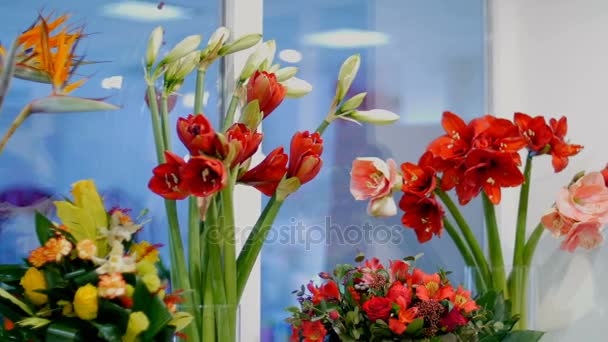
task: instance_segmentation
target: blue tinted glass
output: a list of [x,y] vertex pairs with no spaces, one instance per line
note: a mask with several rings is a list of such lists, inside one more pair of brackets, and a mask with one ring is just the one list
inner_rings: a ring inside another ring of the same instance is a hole
[[[297,304],[290,292],[314,278],[319,271],[330,271],[336,263],[352,262],[358,251],[384,260],[422,253],[426,254],[418,265],[428,272],[435,271],[440,267],[454,271],[453,281],[463,282],[464,265],[456,248],[447,236],[419,245],[413,232],[400,224],[400,214],[392,219],[370,219],[366,213],[366,202],[355,202],[349,192],[349,173],[352,160],[359,156],[376,156],[384,159],[393,158],[399,164],[407,161],[416,162],[431,139],[443,133],[440,120],[443,110],[450,110],[468,119],[484,113],[485,78],[484,9],[482,0],[458,1],[439,0],[425,1],[386,0],[382,1],[343,0],[339,1],[308,0],[304,7],[301,2],[270,0],[265,3],[264,31],[266,39],[277,39],[277,51],[282,64],[292,64],[300,68],[299,76],[314,85],[314,91],[302,100],[286,100],[264,123],[266,154],[278,145],[288,146],[293,130],[314,130],[325,116],[334,94],[337,74],[343,60],[353,53],[360,53],[362,58],[361,70],[351,89],[351,95],[364,91],[368,92],[364,108],[384,108],[400,114],[401,118],[395,125],[381,127],[361,126],[348,122],[335,122],[325,134],[324,167],[319,176],[286,202],[263,251],[262,264],[262,302],[263,336],[265,341],[285,341],[289,331],[283,320],[286,316],[285,307]],[[482,225],[480,204],[472,202],[464,210],[480,236]]]
[[[76,50],[85,55],[86,60],[104,62],[79,68],[77,76],[91,78],[73,95],[92,98],[108,97],[105,101],[121,106],[121,110],[110,112],[61,115],[40,114],[32,116],[17,130],[0,159],[0,263],[16,262],[37,245],[33,224],[33,211],[37,210],[49,214],[52,208],[51,197],[69,196],[70,184],[81,179],[94,179],[108,207],[116,206],[132,208],[135,215],[145,208],[150,209],[151,223],[146,226],[140,238],[168,245],[162,199],[148,191],[147,184],[156,161],[150,117],[144,102],[143,58],[149,34],[158,25],[165,27],[165,41],[161,49],[161,56],[188,34],[203,34],[205,41],[219,24],[219,1],[178,0],[169,2],[115,1],[31,1],[13,1],[0,12],[0,39],[5,46],[33,23],[39,13],[57,15],[70,12],[72,26],[83,25],[88,35]],[[22,107],[35,98],[44,97],[50,93],[50,85],[14,80],[0,115],[0,130],[3,134]],[[172,115],[174,125],[178,115],[185,115],[193,110],[194,79],[188,79],[179,91],[180,95]],[[211,95],[205,109],[211,120],[217,121],[217,91],[218,71],[216,67],[207,73],[207,90]],[[185,155],[185,150],[178,142],[174,132],[174,147],[178,154]],[[118,86],[113,76],[123,77],[120,89],[104,89]],[[168,256],[168,246],[162,252]]]

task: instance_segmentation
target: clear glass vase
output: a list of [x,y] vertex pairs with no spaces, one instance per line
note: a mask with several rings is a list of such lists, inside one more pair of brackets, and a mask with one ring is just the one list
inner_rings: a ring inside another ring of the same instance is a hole
[[192,322],[182,333],[186,339],[180,338],[179,333],[176,337],[175,341],[194,341],[193,336],[198,339],[195,341],[206,342],[236,342],[245,341],[241,339],[240,322],[241,322],[240,311],[240,306],[228,305],[203,305],[195,309],[184,305],[181,310],[191,313],[195,318]]
[[[510,302],[511,311],[511,315],[518,315],[520,318],[515,327],[516,330],[534,330],[537,326],[535,318],[539,303],[538,268],[533,265],[528,267],[519,266],[515,267],[509,266],[506,267],[507,287],[504,298]],[[480,296],[484,294],[479,283],[480,271],[475,267],[466,266],[464,274],[464,287],[472,292],[475,297]],[[489,289],[496,289],[494,285],[490,284]]]

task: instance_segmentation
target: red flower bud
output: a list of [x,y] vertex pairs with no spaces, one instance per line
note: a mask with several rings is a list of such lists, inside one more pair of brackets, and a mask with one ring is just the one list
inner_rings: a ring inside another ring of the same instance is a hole
[[287,88],[278,82],[274,73],[261,72],[257,71],[251,77],[247,85],[247,102],[258,100],[260,109],[264,118],[268,116],[283,100],[287,92]]
[[166,163],[159,165],[153,169],[153,176],[148,185],[151,191],[167,199],[176,200],[184,199],[189,195],[186,189],[183,181],[181,175],[182,170],[186,165],[183,159],[176,155],[168,151],[165,152],[166,159]]
[[279,147],[271,152],[261,163],[247,172],[239,178],[239,182],[253,186],[261,192],[268,196],[272,196],[275,192],[280,182],[287,171],[288,156],[283,151],[283,147]]
[[289,164],[288,172],[287,174],[288,178],[295,177],[299,178],[301,184],[305,184],[314,178],[319,172],[323,163],[321,157],[323,149],[323,141],[319,133],[310,134],[307,130],[303,132],[297,132],[293,137],[291,141]]
[[334,321],[339,319],[340,317],[340,315],[337,311],[333,310],[329,312],[329,318]]
[[210,122],[203,114],[199,115],[190,115],[186,118],[179,118],[177,124],[177,129],[178,137],[190,152],[194,156],[202,154],[213,155],[215,151],[215,146],[216,134]]
[[[263,137],[262,133],[253,132],[245,125],[241,123],[234,123],[226,132],[227,143],[230,143],[235,141],[239,142],[238,150],[234,160],[232,161],[231,166],[233,167],[246,161],[256,152],[261,142]],[[218,150],[224,158],[228,152],[227,150],[218,148]]]
[[181,176],[186,187],[191,194],[200,197],[207,197],[221,190],[226,185],[227,179],[227,173],[223,163],[219,160],[205,156],[194,156],[188,161],[187,165],[183,168]]

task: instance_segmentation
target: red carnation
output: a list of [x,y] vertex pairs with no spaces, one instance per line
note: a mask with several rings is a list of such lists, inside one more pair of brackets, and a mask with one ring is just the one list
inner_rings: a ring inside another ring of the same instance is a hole
[[386,297],[392,301],[396,303],[398,298],[404,298],[405,306],[409,306],[411,302],[412,297],[412,293],[411,289],[403,285],[401,282],[397,281],[390,287],[387,293]]
[[322,342],[326,336],[327,332],[321,321],[317,321],[313,322],[309,321],[304,321],[302,324],[302,335],[304,338],[303,342]]
[[440,324],[443,328],[444,326],[448,332],[451,332],[460,326],[466,325],[468,322],[467,318],[464,317],[457,308],[453,308],[451,311],[441,318]]

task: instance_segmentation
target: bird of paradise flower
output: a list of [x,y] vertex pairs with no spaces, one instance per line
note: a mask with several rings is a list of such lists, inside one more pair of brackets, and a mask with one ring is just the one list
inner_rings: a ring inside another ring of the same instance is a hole
[[84,63],[84,57],[76,55],[76,49],[80,40],[85,37],[82,27],[72,28],[67,23],[70,14],[64,14],[51,21],[51,15],[45,17],[39,15],[34,24],[17,38],[9,51],[0,45],[0,67],[2,72],[0,76],[0,109],[10,86],[10,82],[13,77],[35,82],[48,83],[53,87],[49,96],[34,100],[27,104],[15,119],[0,142],[0,155],[4,149],[10,138],[27,117],[35,113],[69,113],[114,110],[119,107],[99,100],[76,97],[67,95],[86,83],[87,78],[71,81],[77,68]]

